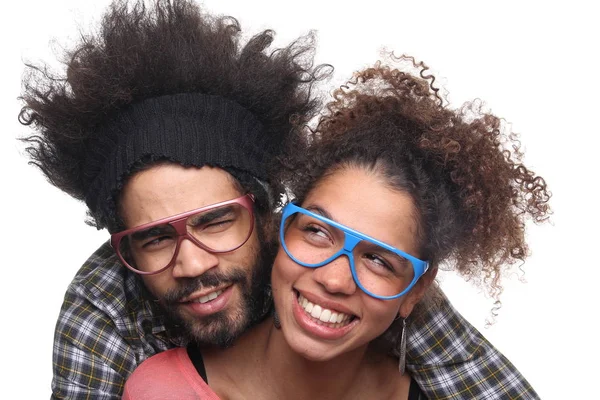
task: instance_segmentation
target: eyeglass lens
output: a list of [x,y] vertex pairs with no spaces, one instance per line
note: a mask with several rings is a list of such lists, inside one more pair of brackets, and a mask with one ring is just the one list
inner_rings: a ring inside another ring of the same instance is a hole
[[[351,252],[358,281],[367,291],[379,296],[395,296],[407,288],[413,280],[414,270],[410,261],[400,255],[370,241],[361,239]],[[291,256],[301,263],[312,265],[322,263],[338,253],[343,249],[347,233],[313,217],[300,213],[296,213],[288,217],[284,239],[287,249]]]
[[133,232],[123,237],[120,242],[118,250],[132,268],[146,272],[158,271],[171,263],[179,245],[181,235],[185,235],[199,246],[208,251],[217,253],[230,251],[238,247],[248,239],[252,228],[252,218],[250,212],[242,205],[235,203],[213,208],[194,214],[182,219],[172,221]]

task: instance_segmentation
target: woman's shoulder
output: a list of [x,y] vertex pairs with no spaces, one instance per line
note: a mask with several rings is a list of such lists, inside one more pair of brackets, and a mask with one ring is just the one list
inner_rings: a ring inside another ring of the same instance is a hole
[[218,398],[198,374],[189,357],[185,348],[175,348],[154,355],[139,365],[126,382],[123,396],[123,400],[142,399],[146,400],[171,399],[193,399],[198,398],[219,400]]

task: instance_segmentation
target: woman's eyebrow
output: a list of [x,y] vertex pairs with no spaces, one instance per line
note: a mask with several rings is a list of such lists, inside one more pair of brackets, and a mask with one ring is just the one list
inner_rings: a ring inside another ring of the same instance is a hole
[[[317,205],[312,205],[305,207],[305,209],[322,216],[332,221],[338,222],[332,217],[330,213],[323,208]],[[375,245],[379,247],[383,251],[390,256],[395,258],[402,262],[409,262],[408,260],[400,255],[393,252],[373,243]],[[363,233],[364,232],[356,231],[366,236],[371,239],[379,240]],[[387,245],[399,250],[399,248],[388,243],[384,242]],[[355,229],[350,227],[346,225],[339,223],[343,226],[353,230]]]
[[328,211],[327,211],[323,208],[317,205],[312,205],[304,208],[316,214],[318,214],[330,220],[335,221],[335,220]]

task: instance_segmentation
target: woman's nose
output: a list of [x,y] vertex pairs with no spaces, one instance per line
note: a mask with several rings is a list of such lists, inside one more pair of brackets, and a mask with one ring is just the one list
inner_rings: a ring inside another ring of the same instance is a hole
[[324,266],[314,269],[313,274],[313,278],[325,288],[329,293],[339,293],[349,295],[353,294],[356,290],[356,285],[352,276],[349,259],[348,255],[343,254]]

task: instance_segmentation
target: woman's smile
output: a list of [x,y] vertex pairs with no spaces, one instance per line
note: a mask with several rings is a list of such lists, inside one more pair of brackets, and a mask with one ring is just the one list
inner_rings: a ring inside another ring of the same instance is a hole
[[309,300],[299,292],[294,289],[293,294],[292,309],[294,317],[299,326],[311,335],[321,339],[329,340],[333,340],[341,338],[348,334],[358,323],[360,319],[350,313],[339,310],[339,306],[334,308],[325,301],[315,300],[315,297],[307,294],[313,301]]

